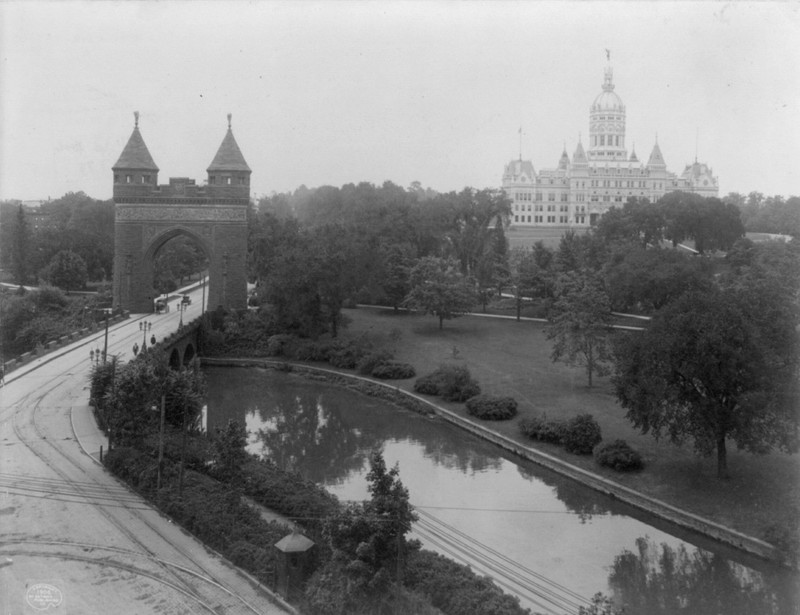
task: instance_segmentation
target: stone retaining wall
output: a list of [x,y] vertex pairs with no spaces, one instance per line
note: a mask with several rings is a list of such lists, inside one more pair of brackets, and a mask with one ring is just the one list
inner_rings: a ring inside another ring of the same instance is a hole
[[[86,328],[69,333],[54,340],[48,341],[43,344],[36,350],[24,353],[8,361],[4,362],[3,366],[5,375],[22,366],[32,360],[85,337],[86,337],[105,328],[104,320],[100,328],[93,330]],[[130,317],[130,313],[126,311],[109,319],[109,326],[116,324]]]

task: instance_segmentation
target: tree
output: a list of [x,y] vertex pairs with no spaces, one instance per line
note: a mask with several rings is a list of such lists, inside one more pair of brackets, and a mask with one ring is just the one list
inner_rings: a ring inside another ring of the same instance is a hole
[[562,274],[557,283],[555,303],[552,308],[546,331],[546,338],[554,341],[551,357],[553,361],[562,361],[569,365],[583,365],[586,369],[589,387],[593,387],[593,374],[604,375],[609,372],[607,364],[611,359],[609,339],[610,323],[610,303],[598,276],[587,271]]
[[706,251],[727,250],[740,238],[744,236],[744,230],[739,209],[733,203],[726,203],[715,197],[704,198],[696,194],[677,191],[664,195],[659,201],[659,205],[663,210],[666,223],[664,237],[672,241],[674,246],[686,239],[690,238],[694,240],[697,251],[702,255]]
[[85,262],[78,254],[69,250],[62,250],[55,255],[47,266],[41,273],[42,277],[55,286],[63,289],[67,291],[80,289],[84,287],[88,279],[88,275]]
[[332,517],[325,525],[324,533],[332,549],[348,562],[346,568],[366,586],[372,589],[383,589],[392,577],[401,580],[406,554],[406,535],[417,518],[409,501],[409,494],[399,478],[399,469],[397,465],[388,471],[381,451],[373,451],[370,455],[370,470],[367,477],[370,500],[347,507]]
[[545,286],[547,273],[537,264],[536,253],[519,247],[511,250],[509,257],[509,269],[510,273],[509,282],[515,295],[516,311],[516,318],[519,322],[521,315],[521,309],[525,298],[539,295]]
[[447,244],[453,257],[459,261],[461,274],[475,277],[480,260],[491,250],[492,240],[496,238],[496,229],[506,223],[511,210],[511,202],[503,191],[483,189],[466,188],[460,192],[443,195],[439,198],[451,211],[452,221],[447,234]]
[[29,273],[29,250],[31,243],[31,231],[22,205],[20,202],[16,217],[16,225],[14,237],[14,245],[12,258],[15,282],[22,287],[27,281]]
[[245,448],[247,443],[247,432],[244,426],[231,418],[225,428],[217,428],[213,442],[215,454],[215,473],[223,480],[238,484],[243,475],[242,468],[249,456]]
[[615,350],[616,363],[613,381],[617,397],[635,427],[658,438],[664,434],[677,444],[690,436],[698,453],[709,455],[716,449],[718,478],[727,478],[727,440],[732,439],[740,449],[762,454],[774,447],[788,451],[797,450],[797,424],[792,405],[797,383],[798,350],[796,320],[785,318],[769,327],[779,329],[784,343],[774,349],[769,342],[778,338],[777,332],[765,330],[740,291],[713,288],[706,291],[687,293],[658,312],[645,331],[623,337]]
[[659,309],[685,292],[703,289],[711,284],[712,276],[708,259],[698,259],[683,252],[673,249],[632,247],[629,243],[625,249],[614,252],[604,267],[606,285],[613,310],[639,310],[650,313]]
[[472,283],[458,271],[455,261],[434,257],[426,257],[419,260],[411,273],[411,290],[404,300],[403,305],[410,309],[437,316],[439,320],[439,328],[443,329],[443,320],[454,318],[468,312],[475,303],[475,295]]
[[389,304],[393,306],[396,311],[410,290],[410,273],[414,263],[415,251],[413,246],[408,243],[381,245],[380,252],[382,290]]

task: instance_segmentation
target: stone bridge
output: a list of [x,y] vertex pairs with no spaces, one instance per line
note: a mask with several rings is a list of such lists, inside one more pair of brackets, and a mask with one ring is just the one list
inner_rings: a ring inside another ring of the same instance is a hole
[[158,343],[158,347],[162,349],[166,353],[169,358],[169,363],[172,368],[179,369],[183,366],[187,366],[193,359],[198,356],[198,340],[201,317],[184,324],[179,330],[174,332]]

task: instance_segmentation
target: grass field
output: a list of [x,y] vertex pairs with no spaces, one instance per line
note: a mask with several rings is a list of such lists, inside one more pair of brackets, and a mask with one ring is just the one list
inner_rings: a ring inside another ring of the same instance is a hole
[[[585,370],[554,363],[550,360],[551,344],[545,338],[542,323],[470,316],[444,322],[444,329],[438,330],[438,318],[370,308],[344,310],[351,322],[341,337],[369,336],[379,344],[394,351],[397,359],[412,364],[420,376],[428,373],[445,362],[466,365],[485,393],[512,395],[519,403],[519,415],[511,421],[491,423],[490,427],[503,434],[536,447],[637,490],[761,539],[772,524],[790,527],[800,511],[800,462],[797,455],[773,454],[758,456],[738,451],[733,443],[728,444],[730,480],[721,481],[716,478],[716,457],[702,458],[693,453],[691,441],[679,447],[666,441],[657,442],[649,435],[642,435],[629,424],[614,395],[608,378],[594,376],[594,387],[588,388]],[[572,455],[555,446],[535,443],[519,434],[518,423],[524,417],[542,414],[555,418],[568,418],[579,413],[592,413],[601,426],[604,440],[624,439],[643,454],[646,465],[642,472],[633,474],[618,473],[599,467],[592,458]],[[463,404],[442,404],[465,415]],[[400,387],[411,389],[414,381],[405,381]]]

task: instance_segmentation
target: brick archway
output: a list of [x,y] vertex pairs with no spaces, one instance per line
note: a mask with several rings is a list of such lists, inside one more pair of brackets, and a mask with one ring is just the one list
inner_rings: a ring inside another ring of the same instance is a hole
[[228,131],[214,159],[208,169],[208,180],[203,186],[188,178],[170,178],[168,185],[157,185],[158,170],[139,131],[137,113],[135,129],[114,168],[115,244],[113,291],[114,306],[138,313],[151,312],[156,293],[153,287],[153,259],[160,248],[169,240],[182,234],[194,239],[207,255],[209,264],[208,308],[242,309],[246,307],[246,261],[250,171],[232,134],[228,116]]

